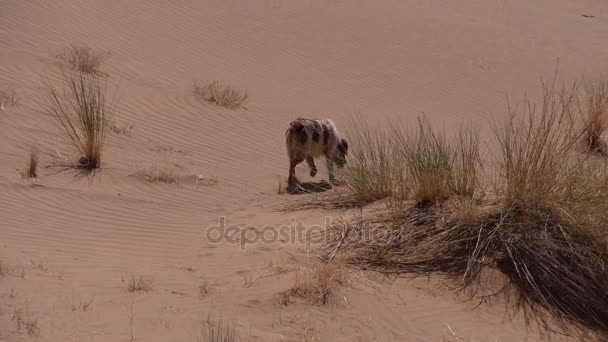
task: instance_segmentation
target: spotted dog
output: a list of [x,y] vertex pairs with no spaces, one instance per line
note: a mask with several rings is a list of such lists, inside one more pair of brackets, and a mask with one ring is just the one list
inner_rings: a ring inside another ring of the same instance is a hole
[[292,186],[300,183],[295,174],[295,169],[297,165],[305,160],[310,168],[310,174],[313,178],[317,173],[317,168],[315,164],[314,158],[317,157],[325,156],[330,182],[335,184],[335,179],[333,171],[334,163],[340,168],[345,167],[348,150],[348,142],[341,136],[332,120],[328,119],[314,119],[298,118],[290,123],[289,127],[286,132],[286,148],[290,163],[289,172],[288,185]]

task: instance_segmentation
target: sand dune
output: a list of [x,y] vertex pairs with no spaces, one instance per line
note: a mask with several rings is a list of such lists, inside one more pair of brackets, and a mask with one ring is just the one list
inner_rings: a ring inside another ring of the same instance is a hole
[[[298,304],[278,308],[275,296],[292,285],[293,272],[260,279],[249,287],[243,287],[244,277],[266,272],[268,263],[288,260],[292,268],[312,262],[302,245],[278,244],[248,246],[244,251],[235,245],[210,243],[203,233],[223,215],[232,224],[279,225],[302,219],[307,224],[322,224],[325,216],[349,215],[341,211],[312,210],[289,213],[277,211],[291,196],[276,194],[280,177],[287,178],[287,163],[283,143],[287,123],[298,116],[331,117],[340,126],[357,112],[370,124],[397,117],[407,122],[422,112],[446,128],[467,118],[483,126],[504,114],[506,91],[517,96],[536,88],[541,77],[550,77],[559,58],[560,76],[566,80],[583,75],[592,77],[608,70],[608,3],[601,1],[435,1],[235,0],[177,1],[2,1],[0,13],[0,89],[14,89],[20,97],[17,105],[0,112],[0,262],[11,270],[0,278],[0,340],[16,341],[37,339],[16,326],[15,309],[38,319],[39,338],[44,341],[129,341],[132,328],[135,341],[195,341],[200,335],[200,322],[210,311],[238,317],[238,328],[245,341],[457,341],[447,327],[468,341],[541,341],[535,329],[526,330],[522,317],[504,320],[500,308],[475,308],[446,290],[441,280],[368,280],[356,278],[333,306]],[[102,168],[95,176],[74,178],[73,172],[47,168],[58,156],[71,157],[75,154],[56,122],[41,109],[45,86],[60,81],[59,63],[51,54],[71,44],[84,44],[112,55],[101,67],[108,73],[108,88],[119,122],[136,125],[126,134],[109,133]],[[191,92],[194,81],[207,82],[218,80],[249,92],[247,109],[229,110],[199,101]],[[21,179],[18,170],[24,168],[30,148],[38,148],[42,165],[36,187]],[[150,183],[136,174],[147,167],[168,167],[176,174],[178,184]],[[129,295],[124,283],[133,274],[153,279],[153,291]],[[199,299],[199,286],[204,280],[212,284],[210,293]],[[219,180],[215,185],[196,184],[198,175]],[[84,312],[80,304],[92,299],[91,307]],[[304,164],[297,171],[305,178]]]

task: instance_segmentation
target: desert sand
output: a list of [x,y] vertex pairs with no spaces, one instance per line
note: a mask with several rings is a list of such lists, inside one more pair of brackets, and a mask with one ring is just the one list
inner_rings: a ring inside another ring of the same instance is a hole
[[[233,243],[209,241],[204,232],[223,216],[228,224],[281,225],[302,221],[308,226],[351,215],[350,211],[318,209],[292,212],[279,210],[296,197],[276,191],[288,174],[283,132],[294,117],[329,117],[340,127],[355,113],[372,125],[396,117],[407,123],[421,113],[446,129],[469,119],[487,130],[491,121],[505,114],[505,94],[515,97],[538,88],[540,78],[551,76],[559,59],[560,77],[594,76],[608,69],[608,2],[600,0],[487,1],[408,1],[271,0],[89,1],[79,0],[35,1],[3,0],[0,5],[0,89],[14,89],[19,103],[0,112],[0,262],[7,271],[0,278],[0,341],[198,341],[202,322],[209,313],[235,319],[243,341],[508,341],[543,341],[533,326],[527,329],[522,316],[507,317],[500,305],[478,307],[453,293],[442,279],[390,279],[354,272],[349,282],[329,305],[314,305],[299,301],[281,307],[276,297],[294,283],[294,269],[315,262],[317,253],[295,243],[257,243],[242,249]],[[52,52],[75,43],[112,54],[103,64],[118,123],[135,126],[126,133],[109,132],[100,172],[81,177],[49,167],[58,157],[71,158],[75,153],[55,120],[41,109],[46,84],[57,82],[61,74]],[[200,102],[192,93],[193,82],[218,80],[249,92],[246,108],[231,110]],[[178,183],[149,183],[140,174],[141,169],[170,168]],[[35,185],[20,176],[32,148],[39,150],[40,170]],[[151,283],[150,291],[128,293],[127,282],[139,275]],[[17,317],[38,323],[34,332],[19,326]],[[308,179],[305,162],[297,168],[300,179]],[[318,179],[328,178],[321,163]]]

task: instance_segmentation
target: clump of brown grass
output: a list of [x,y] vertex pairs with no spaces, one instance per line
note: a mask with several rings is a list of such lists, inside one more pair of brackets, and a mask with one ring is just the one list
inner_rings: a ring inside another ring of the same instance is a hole
[[137,172],[137,176],[138,175],[143,178],[147,181],[151,183],[165,183],[170,184],[177,183],[177,178],[175,174],[172,169],[164,167],[149,167],[141,170]]
[[438,203],[445,200],[450,197],[449,185],[451,172],[451,158],[452,152],[449,144],[444,135],[440,134],[433,129],[427,119],[423,117],[418,119],[418,129],[411,133],[399,127],[396,135],[400,149],[413,184],[413,196],[415,200],[423,206]]
[[50,115],[56,118],[74,146],[81,155],[78,167],[85,169],[95,169],[101,167],[101,158],[107,132],[110,125],[111,111],[106,102],[105,95],[105,86],[99,79],[91,75],[79,72],[74,74],[64,74],[66,87],[61,91],[49,86],[49,95],[46,110]]
[[127,290],[129,293],[140,292],[150,292],[152,289],[152,280],[142,276],[131,275],[127,281]]
[[236,320],[226,321],[220,318],[216,319],[209,315],[206,320],[202,322],[201,326],[201,330],[202,342],[236,342],[240,341],[240,337],[237,328],[237,324]]
[[214,81],[204,86],[201,86],[197,83],[194,84],[194,92],[198,97],[207,102],[212,103],[225,108],[234,109],[244,107],[245,102],[248,100],[248,95],[246,91],[242,92],[230,86],[221,84],[219,81]]
[[11,107],[15,106],[18,102],[18,97],[16,91],[12,89],[7,89],[5,90],[0,90],[0,110],[4,111],[7,107]]
[[322,305],[330,303],[334,300],[335,290],[340,286],[346,286],[349,281],[349,276],[347,268],[342,264],[336,262],[320,263],[315,267],[303,267],[296,270],[294,282],[291,288],[281,294],[283,298],[282,302],[285,304],[290,302],[290,298],[297,297],[305,299],[309,304],[320,304]]
[[[568,332],[605,338],[608,334],[608,258],[605,224],[608,218],[608,171],[602,161],[576,153],[582,134],[580,113],[577,109],[577,86],[557,89],[554,84],[544,84],[542,102],[538,107],[526,99],[521,111],[509,106],[507,121],[493,127],[498,148],[495,157],[499,178],[492,198],[484,201],[469,197],[476,191],[464,191],[465,197],[453,197],[457,192],[453,190],[454,164],[443,140],[427,132],[405,143],[406,156],[418,156],[413,168],[418,203],[425,198],[443,203],[420,210],[419,206],[411,205],[396,219],[382,221],[375,218],[364,224],[360,222],[337,226],[338,232],[329,236],[328,252],[334,257],[337,250],[346,262],[354,266],[390,274],[411,274],[442,273],[453,279],[464,289],[477,293],[486,272],[494,270],[502,273],[504,281],[496,294],[506,294],[507,301],[523,311],[527,319],[534,320],[547,330],[557,326]],[[475,189],[468,181],[462,181],[459,189]],[[477,143],[459,143],[461,145],[474,147]],[[437,181],[431,184],[428,179]]]
[[585,95],[582,109],[585,115],[584,136],[584,143],[588,151],[602,154],[603,155],[608,155],[608,148],[605,141],[601,139],[608,126],[608,81],[603,80],[595,83],[587,83],[585,89]]
[[73,70],[84,73],[100,76],[105,76],[108,75],[100,70],[102,63],[110,57],[109,52],[101,52],[93,50],[92,48],[87,46],[71,45],[59,53],[55,53],[55,57],[61,60],[70,66]]

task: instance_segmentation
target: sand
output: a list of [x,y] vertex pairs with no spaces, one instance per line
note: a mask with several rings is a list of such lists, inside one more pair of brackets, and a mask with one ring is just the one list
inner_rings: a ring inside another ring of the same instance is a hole
[[[317,253],[293,243],[259,243],[243,248],[227,242],[211,243],[204,233],[224,215],[229,224],[283,225],[302,220],[306,225],[323,224],[326,216],[335,219],[351,213],[338,210],[279,211],[293,196],[276,193],[280,180],[285,181],[288,167],[283,136],[289,121],[297,117],[329,117],[341,128],[355,113],[372,125],[395,117],[410,123],[421,113],[448,129],[469,119],[487,129],[489,122],[504,116],[506,92],[515,98],[538,89],[540,77],[551,77],[559,58],[560,78],[594,77],[608,69],[608,3],[600,0],[471,1],[207,0],[153,1],[3,0],[0,11],[0,89],[15,89],[19,103],[0,112],[0,260],[7,274],[0,276],[0,341],[165,341],[198,341],[202,322],[209,313],[234,318],[243,341],[500,341],[543,340],[534,328],[526,329],[522,316],[507,318],[501,305],[478,307],[449,291],[443,279],[388,279],[357,273],[328,306],[313,305],[300,301],[284,307],[277,305],[277,295],[292,286],[295,268],[314,265]],[[54,119],[40,110],[46,84],[56,84],[61,74],[52,53],[72,44],[83,44],[112,54],[102,67],[108,74],[108,87],[119,123],[135,125],[126,133],[109,133],[100,171],[93,176],[78,177],[49,166],[60,156],[73,158],[74,152]],[[229,110],[199,101],[192,93],[192,83],[217,80],[248,92],[247,109]],[[40,174],[34,185],[20,176],[32,147],[39,150]],[[148,183],[140,171],[157,167],[172,170],[178,183]],[[151,280],[150,292],[128,293],[127,284],[133,276]],[[271,264],[287,265],[286,272],[245,283],[257,276],[273,274]],[[37,329],[18,328],[19,316],[22,323],[37,320]],[[302,180],[307,178],[304,164],[297,171]],[[328,178],[321,164],[318,179]],[[201,283],[211,290],[201,296]]]

